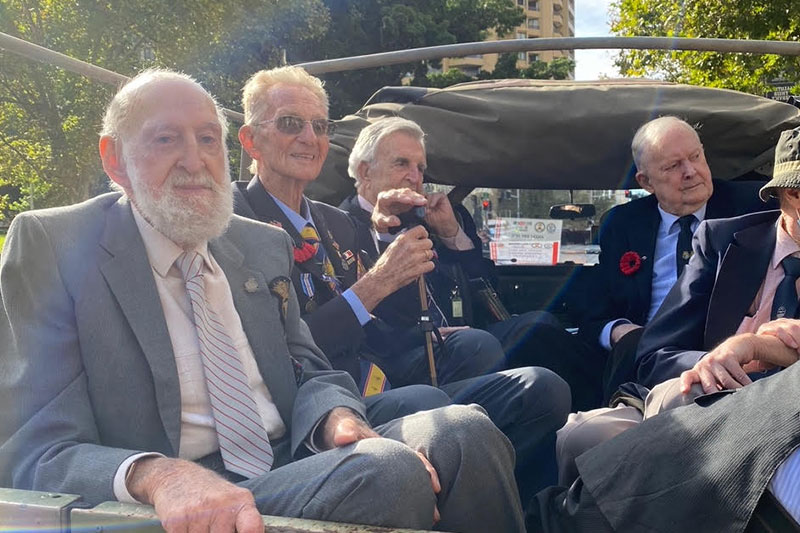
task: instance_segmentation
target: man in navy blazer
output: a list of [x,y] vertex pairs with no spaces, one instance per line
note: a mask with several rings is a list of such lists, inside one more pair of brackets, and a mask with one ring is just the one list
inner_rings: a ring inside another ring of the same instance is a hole
[[[444,325],[466,328],[461,333],[489,333],[502,343],[504,367],[510,369],[529,366],[546,368],[555,372],[569,384],[574,408],[587,409],[600,405],[599,375],[603,363],[587,346],[565,330],[554,316],[544,311],[530,311],[486,324],[477,324],[474,311],[480,307],[473,302],[470,280],[481,278],[488,281],[494,276],[492,262],[482,256],[481,244],[471,217],[462,205],[452,205],[445,193],[422,194],[423,179],[427,161],[424,133],[416,122],[398,117],[385,117],[364,128],[359,134],[349,157],[348,172],[355,181],[357,194],[340,205],[359,221],[361,229],[371,235],[372,219],[377,219],[380,229],[376,244],[368,248],[376,261],[389,238],[386,229],[400,224],[398,215],[409,210],[414,206],[425,205],[425,225],[430,230],[437,256],[436,269],[426,275],[431,306]],[[375,313],[395,326],[407,325],[419,315],[420,296],[415,287],[410,287],[388,299]]]
[[652,319],[665,296],[677,278],[675,252],[680,229],[677,219],[687,216],[695,216],[690,227],[693,232],[702,220],[734,216],[767,208],[756,195],[760,182],[730,183],[712,179],[699,136],[692,126],[677,117],[665,116],[650,121],[639,128],[632,141],[632,153],[637,170],[636,178],[642,188],[652,194],[611,209],[602,225],[599,239],[601,248],[600,263],[593,285],[588,314],[581,320],[579,332],[582,338],[597,349],[611,351],[604,378],[604,395],[607,400],[622,382],[633,380],[635,351],[644,326]]
[[[773,178],[760,191],[761,200],[778,197],[781,210],[703,222],[695,233],[691,260],[642,336],[638,355],[639,382],[655,389],[647,396],[643,423],[577,457],[579,476],[566,498],[586,505],[572,506],[568,513],[556,512],[556,522],[597,515],[598,508],[613,527],[660,531],[664,527],[710,531],[743,530],[759,499],[800,521],[800,454],[796,451],[798,432],[796,391],[800,350],[800,307],[797,300],[800,275],[800,128],[783,132],[776,148]],[[599,467],[603,459],[616,467],[603,473]],[[545,516],[558,507],[545,504],[541,509]],[[661,412],[669,407],[692,402],[697,404]],[[655,512],[640,507],[652,506]]]
[[[298,67],[284,67],[257,72],[245,85],[243,101],[246,122],[238,133],[243,146],[253,158],[253,180],[233,183],[235,213],[283,227],[293,237],[297,253],[292,275],[303,319],[307,322],[315,340],[337,368],[346,370],[362,384],[366,395],[383,371],[394,388],[430,383],[428,361],[421,332],[392,326],[375,316],[377,309],[405,287],[416,291],[416,278],[433,267],[431,245],[424,227],[418,227],[398,237],[375,264],[366,271],[370,258],[361,251],[375,246],[368,231],[364,237],[348,213],[305,197],[305,186],[317,178],[329,146],[327,123],[327,96],[321,81]],[[569,409],[569,389],[562,379],[543,368],[498,369],[503,356],[499,341],[482,330],[456,330],[445,339],[447,349],[434,353],[440,386],[456,403],[479,404],[512,442],[517,456],[517,481],[524,500],[554,479],[554,431],[563,424]],[[313,226],[319,238],[318,249],[313,255],[299,256],[307,242],[302,233]],[[365,368],[364,363],[376,363],[378,368]],[[419,314],[413,312],[408,319],[415,322]]]
[[[211,96],[187,75],[153,69],[134,78],[115,95],[106,113],[99,149],[105,171],[121,190],[75,205],[20,214],[13,222],[0,260],[0,345],[0,486],[80,494],[90,505],[113,499],[152,504],[166,531],[262,532],[260,513],[425,529],[437,522],[443,529],[485,531],[497,526],[515,532],[523,529],[513,476],[514,454],[508,441],[476,406],[451,406],[414,415],[371,429],[357,388],[347,372],[333,370],[302,321],[291,281],[292,241],[282,230],[232,215],[224,115]],[[178,263],[189,253],[201,270],[190,287]],[[259,460],[259,472],[242,473],[231,461],[246,461]],[[268,447],[246,444],[261,433]],[[229,376],[226,387],[209,376]]]

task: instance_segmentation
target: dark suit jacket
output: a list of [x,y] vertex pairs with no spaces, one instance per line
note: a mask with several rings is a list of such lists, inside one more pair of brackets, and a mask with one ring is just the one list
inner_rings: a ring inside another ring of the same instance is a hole
[[[425,276],[434,293],[433,297],[439,305],[450,325],[474,325],[473,316],[473,304],[469,287],[469,279],[482,277],[488,280],[492,278],[492,264],[490,260],[483,258],[481,244],[473,221],[466,208],[459,204],[452,207],[462,228],[475,246],[472,250],[458,251],[449,249],[433,236],[434,244],[438,257],[435,270]],[[412,285],[390,297],[377,308],[375,313],[394,326],[411,327],[420,313],[419,294],[416,285]],[[359,232],[368,232],[371,225],[370,213],[362,209],[355,195],[345,199],[339,207],[351,214],[359,223]],[[455,291],[461,297],[464,316],[460,318],[453,317],[451,299]],[[378,259],[378,252],[374,247],[369,248],[374,261]]]
[[[614,319],[625,318],[636,324],[645,325],[650,307],[654,257],[657,232],[661,220],[655,194],[612,208],[600,232],[601,255],[589,300],[585,308],[592,310],[580,322],[580,333],[587,342],[597,346],[600,333],[607,322]],[[734,183],[715,180],[713,194],[707,204],[706,219],[725,218],[776,207],[775,203],[765,204],[758,199],[758,188],[763,184],[759,182],[744,182]],[[629,251],[637,252],[642,259],[641,268],[632,275],[624,275],[620,269],[619,262],[623,254]]]
[[[615,531],[628,533],[687,532],[731,533],[744,531],[760,497],[778,466],[800,443],[800,404],[795,393],[800,386],[800,365],[793,365],[784,371],[737,390],[699,398],[693,405],[667,411],[591,449],[576,460],[581,482],[573,484],[566,508],[557,502],[545,508],[554,512],[553,531],[608,531],[608,525]],[[596,509],[603,518],[597,521]]]
[[[112,480],[121,462],[136,452],[159,452],[174,458],[180,449],[180,388],[173,351],[151,267],[129,203],[117,193],[109,193],[77,205],[19,214],[11,225],[0,262],[0,293],[3,302],[0,317],[0,406],[0,486],[78,494],[91,504],[114,499]],[[287,428],[293,455],[319,420],[335,406],[347,406],[366,416],[353,380],[346,373],[332,370],[300,318],[294,291],[290,290],[286,317],[279,315],[282,299],[271,292],[268,283],[281,276],[291,276],[291,241],[284,232],[254,221],[233,217],[225,234],[209,243],[209,249],[227,276],[235,306],[266,385]]]
[[[362,327],[349,304],[343,297],[332,292],[322,277],[321,268],[311,260],[295,265],[292,271],[292,278],[299,302],[302,317],[307,323],[315,341],[336,368],[348,371],[357,382],[361,384],[360,358],[379,363],[381,358],[393,356],[402,357],[405,352],[421,344],[423,336],[414,329],[395,329],[379,319],[373,319]],[[348,214],[332,206],[307,199],[311,215],[343,290],[350,288],[357,280],[356,257],[360,257],[366,268],[371,265],[371,257],[377,254],[369,229],[360,228]],[[286,230],[299,247],[302,243],[302,238],[280,208],[265,190],[257,177],[248,182],[241,181],[233,183],[234,207],[236,214],[272,224],[278,224]],[[312,301],[301,288],[300,278],[303,273],[310,273],[315,292]]]
[[708,351],[735,333],[748,310],[763,280],[775,247],[777,211],[768,211],[735,218],[705,221],[698,227],[693,240],[694,253],[683,274],[667,296],[659,311],[645,329],[637,351],[638,382],[650,387],[671,378],[678,377],[682,371],[689,369]]

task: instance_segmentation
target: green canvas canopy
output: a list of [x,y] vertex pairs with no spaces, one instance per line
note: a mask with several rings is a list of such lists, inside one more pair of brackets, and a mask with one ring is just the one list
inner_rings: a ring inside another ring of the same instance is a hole
[[791,105],[740,92],[646,80],[629,79],[586,82],[529,80],[494,80],[461,84],[443,89],[408,87],[387,87],[377,91],[362,109],[337,121],[337,129],[331,140],[331,149],[321,175],[308,191],[315,198],[335,204],[352,191],[352,181],[347,174],[347,157],[361,128],[385,116],[399,116],[418,122],[426,134],[428,166],[425,180],[454,186],[541,189],[614,189],[634,187],[630,141],[637,128],[646,121],[664,115],[675,115],[697,125],[714,178],[733,179],[755,171],[769,176],[774,147],[782,131],[800,125],[800,110]]

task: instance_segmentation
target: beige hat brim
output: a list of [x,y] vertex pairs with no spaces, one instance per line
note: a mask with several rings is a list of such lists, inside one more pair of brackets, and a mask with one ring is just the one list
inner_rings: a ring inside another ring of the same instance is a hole
[[767,202],[774,195],[775,189],[786,188],[800,189],[800,161],[790,161],[775,165],[773,172],[773,178],[762,187],[759,192],[759,196],[763,202]]

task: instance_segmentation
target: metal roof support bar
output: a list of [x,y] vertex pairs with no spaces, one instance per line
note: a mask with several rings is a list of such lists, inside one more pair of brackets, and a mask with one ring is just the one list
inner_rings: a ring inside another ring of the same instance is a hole
[[449,57],[460,57],[479,54],[533,51],[589,49],[637,49],[713,51],[731,53],[775,54],[800,56],[800,42],[722,39],[654,37],[566,37],[555,38],[517,39],[445,45],[380,53],[344,58],[310,62],[298,64],[312,74],[319,74],[376,67]]

